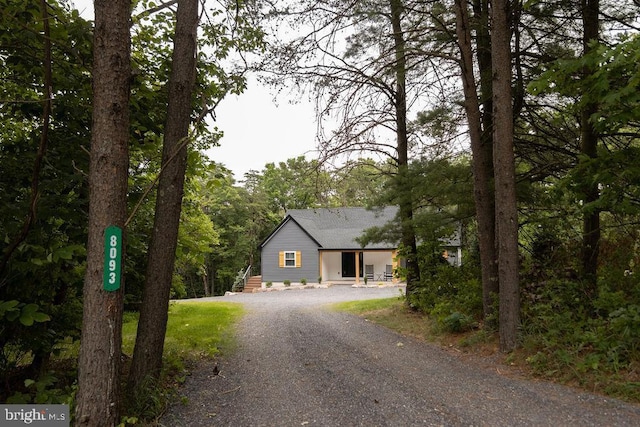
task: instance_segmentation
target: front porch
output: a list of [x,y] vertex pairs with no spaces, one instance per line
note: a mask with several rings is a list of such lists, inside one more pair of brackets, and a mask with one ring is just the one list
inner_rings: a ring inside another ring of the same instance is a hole
[[328,282],[336,284],[352,284],[350,285],[397,283],[398,279],[396,274],[398,263],[397,251],[393,250],[352,250],[348,251],[340,250],[319,250],[319,256],[320,276],[323,282]]

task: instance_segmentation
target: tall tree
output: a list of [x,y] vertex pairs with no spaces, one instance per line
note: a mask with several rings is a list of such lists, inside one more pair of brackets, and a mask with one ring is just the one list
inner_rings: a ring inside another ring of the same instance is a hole
[[83,319],[79,363],[78,390],[76,398],[76,426],[116,425],[119,420],[120,393],[121,335],[123,304],[123,285],[117,289],[105,290],[106,284],[103,280],[105,253],[105,230],[110,226],[124,227],[126,216],[126,205],[128,164],[130,73],[130,0],[95,0],[94,5],[95,13],[93,79],[93,108],[91,153],[89,177],[90,194],[86,273],[83,296]]
[[[471,34],[471,26],[466,0],[455,0],[457,41],[460,51],[460,63],[466,113],[469,126],[469,135],[471,144],[474,187],[474,196],[477,220],[483,294],[483,310],[485,319],[489,319],[495,311],[495,296],[499,293],[495,229],[495,194],[493,190],[493,147],[491,117],[491,99],[490,92],[491,78],[487,78],[487,69],[491,69],[491,58],[489,48],[487,23],[485,19],[477,19],[477,46],[478,65],[482,73],[481,88],[486,95],[481,97],[485,105],[482,110],[479,102],[474,70],[473,49]],[[488,15],[488,8],[484,1],[475,1],[477,17]]]
[[[585,210],[583,218],[582,274],[586,285],[585,291],[588,297],[593,298],[597,295],[597,276],[600,233],[600,211],[593,205],[599,198],[599,182],[591,176],[584,176],[582,184],[582,199]],[[598,104],[594,100],[584,103],[580,116],[580,151],[587,163],[598,157],[598,142],[599,136],[593,121],[598,109]],[[600,0],[581,0],[581,7],[583,26],[583,56],[587,56],[597,46],[599,34],[599,22]],[[594,72],[592,65],[585,65],[583,69],[583,80],[588,79]],[[582,90],[588,90],[586,86]]]
[[153,232],[149,249],[148,264],[135,348],[130,374],[130,388],[134,391],[138,390],[148,378],[157,379],[160,374],[168,314],[168,307],[174,268],[188,151],[189,131],[191,119],[193,91],[195,86],[196,66],[197,28],[199,19],[198,8],[199,0],[180,0],[178,4],[174,45],[169,83],[169,96],[162,157],[162,168],[158,188]]
[[402,255],[406,262],[406,292],[409,296],[414,293],[420,280],[420,271],[417,256],[417,247],[415,231],[413,221],[414,210],[413,203],[412,184],[409,179],[409,141],[407,127],[407,95],[406,91],[407,77],[406,43],[402,25],[402,17],[405,11],[401,0],[390,0],[390,17],[393,36],[393,49],[395,58],[393,65],[396,83],[393,95],[393,103],[395,110],[397,164],[398,168],[397,179],[397,189],[400,196],[398,200],[401,235]]
[[496,224],[498,244],[498,270],[500,287],[499,292],[499,325],[500,347],[503,352],[512,351],[516,346],[520,307],[518,269],[519,262],[518,247],[518,223],[515,173],[513,115],[511,77],[511,39],[510,0],[493,0],[491,6],[491,36],[493,79],[494,153],[496,213]]

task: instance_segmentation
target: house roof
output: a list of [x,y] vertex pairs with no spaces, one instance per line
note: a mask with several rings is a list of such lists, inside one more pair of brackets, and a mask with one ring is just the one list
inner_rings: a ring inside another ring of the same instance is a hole
[[[264,246],[288,221],[293,221],[299,226],[323,249],[334,249],[338,250],[353,249],[361,249],[362,247],[355,239],[361,237],[365,229],[377,226],[382,226],[393,220],[397,212],[397,207],[390,206],[372,210],[356,207],[344,208],[295,209],[287,211],[284,219],[281,223],[260,246]],[[367,245],[365,249],[395,249],[396,245],[382,242]]]

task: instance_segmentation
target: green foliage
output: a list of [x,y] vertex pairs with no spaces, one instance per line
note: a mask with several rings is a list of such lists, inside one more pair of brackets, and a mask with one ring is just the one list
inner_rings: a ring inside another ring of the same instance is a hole
[[291,285],[291,281],[289,280],[284,280],[283,284],[285,285],[283,286],[289,287]]
[[244,278],[245,270],[240,269],[237,273],[231,289],[232,292],[240,292],[243,290],[244,284]]
[[[0,36],[0,90],[3,100],[0,105],[0,171],[0,259],[7,264],[0,272],[0,297],[2,308],[0,332],[0,376],[6,379],[0,392],[0,400],[12,396],[27,401],[53,401],[67,395],[67,377],[64,372],[54,372],[60,367],[54,362],[65,342],[78,337],[82,309],[79,301],[84,271],[88,190],[85,173],[88,163],[89,125],[91,121],[91,25],[69,9],[65,2],[47,1],[48,12],[56,19],[49,19],[50,26],[52,91],[55,102],[48,130],[47,147],[38,176],[34,176],[36,154],[42,138],[44,79],[44,33],[40,2],[29,0],[14,1],[0,1],[0,26],[3,30]],[[24,238],[12,253],[10,249],[26,229]],[[36,203],[31,206],[31,195],[38,182]],[[35,215],[32,223],[24,223],[31,209]]]
[[[585,305],[581,283],[569,280],[551,280],[539,284],[535,295],[528,294],[523,305],[522,324],[525,351],[529,354],[527,361],[534,371],[539,375],[569,382],[575,381],[591,388],[593,383],[604,391],[634,400],[640,399],[639,391],[630,389],[624,379],[624,372],[633,371],[640,359],[640,306],[633,294],[601,285],[598,298],[592,304],[596,311]],[[627,290],[637,289],[638,283],[636,279]]]
[[[461,313],[456,311],[445,317],[441,321],[443,327],[446,332],[453,333],[458,333],[465,332],[472,329],[477,324],[472,317]],[[434,312],[438,311],[437,307]]]
[[253,193],[244,188],[237,186],[230,171],[221,165],[213,164],[203,180],[203,187],[204,208],[219,236],[218,244],[212,245],[210,254],[206,258],[205,264],[206,274],[212,284],[212,294],[221,295],[231,289],[239,270],[244,270],[252,263],[252,273],[259,271],[259,260],[258,245],[273,229],[281,219],[276,214],[270,211],[263,193],[256,189]]
[[[388,178],[384,183],[384,189],[378,193],[375,202],[379,205],[399,205],[403,187],[412,187],[413,214],[412,227],[418,241],[435,242],[446,240],[456,233],[460,224],[473,214],[474,209],[471,185],[471,172],[468,158],[464,155],[456,159],[419,159],[411,163],[407,174],[401,181],[398,175]],[[383,227],[373,227],[365,231],[364,235],[359,238],[358,242],[363,245],[374,242],[391,242],[396,243],[401,240],[401,228],[398,220]],[[434,258],[430,253],[427,261],[422,262],[422,267],[433,264]],[[437,251],[436,260],[443,253],[437,244],[430,249]],[[425,258],[425,252],[418,255],[419,260]],[[432,185],[435,181],[439,185]]]
[[12,322],[18,320],[23,326],[32,326],[36,322],[45,322],[51,320],[50,316],[40,311],[40,307],[36,304],[31,303],[29,304],[21,303],[15,300],[9,301],[0,301],[0,319],[4,317],[8,321]]
[[[640,36],[635,35],[629,36],[625,35],[613,42],[611,46],[595,43],[589,54],[578,57],[560,59],[550,64],[540,78],[530,84],[529,89],[533,94],[540,95],[546,92],[555,92],[567,97],[581,96],[567,107],[578,110],[588,103],[598,103],[599,109],[591,119],[598,130],[613,132],[640,118],[640,97],[638,90],[640,79],[636,68],[639,57]],[[585,77],[583,73],[586,66],[594,71]]]
[[326,205],[325,195],[329,187],[329,176],[320,169],[317,161],[308,161],[301,156],[296,158],[292,158],[278,164],[268,162],[260,175],[253,174],[248,179],[247,185],[251,188],[263,192],[268,203],[268,207],[271,212],[281,215],[288,209],[301,209]]
[[330,171],[329,175],[331,180],[328,195],[324,197],[328,199],[322,207],[369,206],[376,206],[377,200],[384,189],[389,173],[393,170],[393,166],[388,162],[376,162],[371,159],[361,159],[357,161],[347,161],[345,165],[334,171]]
[[69,404],[75,391],[73,386],[65,385],[55,376],[53,372],[48,372],[40,376],[38,380],[26,379],[24,382],[25,392],[17,392],[5,399],[7,404]]
[[[175,395],[177,386],[183,382],[188,372],[188,366],[204,357],[211,358],[234,348],[233,326],[244,313],[242,306],[234,303],[190,302],[171,303],[169,311],[163,358],[163,371],[159,383],[148,382],[144,387],[144,392],[128,397],[125,410],[126,416],[148,421],[156,419],[166,408],[171,397]],[[125,313],[123,320],[123,351],[127,354],[132,354],[137,326],[138,313]]]
[[[442,259],[441,254],[431,257],[432,262],[428,265],[422,257],[422,281],[412,295],[407,295],[407,301],[411,307],[424,313],[432,315],[439,325],[452,332],[459,332],[470,328],[482,315],[482,293],[476,269],[472,266],[455,267],[442,260],[436,259],[436,256]],[[424,245],[421,250],[424,252]]]

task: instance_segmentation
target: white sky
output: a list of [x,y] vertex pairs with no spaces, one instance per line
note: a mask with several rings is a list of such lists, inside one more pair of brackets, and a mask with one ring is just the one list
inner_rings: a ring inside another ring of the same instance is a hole
[[[224,137],[220,140],[221,145],[206,152],[213,161],[223,164],[234,173],[236,180],[242,180],[249,170],[262,170],[266,163],[283,161],[306,154],[308,159],[314,158],[316,127],[313,105],[305,98],[300,98],[293,105],[287,97],[288,91],[284,90],[275,102],[269,90],[251,78],[246,92],[239,96],[231,95],[221,102],[216,111],[216,120],[214,125],[224,132]],[[92,0],[71,0],[84,18],[94,20]]]
[[215,125],[225,133],[220,146],[206,152],[212,160],[223,164],[233,172],[237,180],[243,179],[245,173],[251,170],[261,171],[267,163],[284,161],[290,158],[306,155],[307,159],[316,157],[315,150],[316,124],[313,106],[308,100],[302,99],[295,103],[286,98],[286,91],[275,102],[269,90],[251,78],[246,92],[239,96],[232,95],[225,98],[217,109]]

